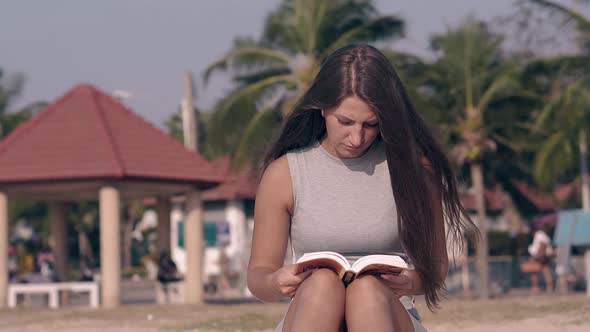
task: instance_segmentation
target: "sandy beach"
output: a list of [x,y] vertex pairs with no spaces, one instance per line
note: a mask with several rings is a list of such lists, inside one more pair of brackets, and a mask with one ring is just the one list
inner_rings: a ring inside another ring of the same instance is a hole
[[[94,310],[82,307],[72,307],[56,310],[41,308],[21,308],[13,310],[0,310],[0,330],[9,332],[24,331],[53,331],[57,332],[92,331],[98,332],[111,331],[126,331],[130,332],[149,331],[271,331],[282,316],[286,307],[285,303],[275,304],[243,303],[237,304],[173,305],[166,306],[146,305],[129,305],[116,309],[102,309]],[[564,332],[575,332],[590,331],[590,298],[582,294],[563,296],[517,296],[513,295],[487,301],[451,299],[443,302],[440,310],[435,313],[428,312],[423,303],[418,300],[418,305],[426,328],[432,332],[470,331],[487,332],[507,331]]]

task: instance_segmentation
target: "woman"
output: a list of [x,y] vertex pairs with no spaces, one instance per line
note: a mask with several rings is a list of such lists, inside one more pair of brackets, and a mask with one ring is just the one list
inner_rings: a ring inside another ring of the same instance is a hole
[[[337,50],[326,59],[313,83],[288,116],[281,134],[268,153],[256,198],[254,235],[248,274],[248,286],[254,295],[264,301],[275,301],[285,297],[292,297],[288,312],[276,331],[424,331],[414,306],[412,295],[424,294],[429,308],[436,308],[444,289],[444,282],[448,269],[444,223],[446,219],[449,234],[460,242],[464,229],[473,226],[459,202],[455,181],[448,161],[422,119],[414,110],[394,69],[381,52],[368,45],[352,45]],[[346,288],[336,274],[329,270],[323,269],[296,274],[295,265],[283,265],[289,238],[295,260],[308,251],[336,251],[348,256],[375,253],[395,253],[405,255],[414,268],[405,270],[399,275],[364,276],[356,279]]]
[[544,224],[543,226],[535,231],[532,243],[528,246],[528,251],[531,256],[529,262],[533,263],[538,266],[539,270],[531,272],[531,290],[532,294],[539,294],[540,292],[538,272],[542,272],[545,278],[546,292],[549,294],[553,293],[553,277],[550,268],[550,263],[553,252],[553,248],[551,244],[551,240],[548,234],[551,226],[548,224]]

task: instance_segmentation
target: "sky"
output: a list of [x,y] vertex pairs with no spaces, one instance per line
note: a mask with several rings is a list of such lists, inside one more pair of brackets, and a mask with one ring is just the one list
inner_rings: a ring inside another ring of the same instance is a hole
[[[183,93],[183,74],[187,69],[194,73],[197,91],[195,105],[201,109],[211,109],[215,101],[232,87],[228,75],[216,75],[205,87],[201,79],[204,69],[229,50],[236,36],[259,38],[266,15],[279,6],[281,0],[184,0],[168,1],[146,0],[112,0],[90,1],[62,0],[43,1],[23,0],[0,0],[0,67],[6,74],[23,73],[26,77],[24,91],[12,107],[14,109],[36,101],[53,101],[78,83],[90,83],[109,93],[119,90],[128,91],[132,96],[123,102],[136,112],[159,127],[176,111]],[[486,21],[515,12],[514,0],[377,0],[376,5],[381,14],[397,14],[406,21],[406,39],[392,43],[393,48],[427,56],[429,36],[457,24],[469,14]]]

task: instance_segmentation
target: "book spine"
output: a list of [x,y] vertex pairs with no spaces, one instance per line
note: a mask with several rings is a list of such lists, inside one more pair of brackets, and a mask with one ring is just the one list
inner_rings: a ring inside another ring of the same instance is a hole
[[355,277],[355,273],[352,271],[346,271],[342,279],[344,283],[345,286],[347,286],[353,281]]

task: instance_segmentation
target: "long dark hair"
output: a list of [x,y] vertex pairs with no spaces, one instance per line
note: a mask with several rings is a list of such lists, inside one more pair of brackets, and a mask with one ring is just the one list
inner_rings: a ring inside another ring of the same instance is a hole
[[[440,275],[441,262],[434,257],[440,257],[434,244],[438,241],[435,226],[436,219],[432,209],[437,193],[441,198],[448,234],[459,248],[463,248],[464,233],[475,227],[460,202],[455,178],[449,162],[424,120],[415,110],[399,78],[390,62],[380,51],[370,45],[350,45],[337,50],[327,57],[313,83],[288,116],[278,138],[267,154],[263,164],[264,170],[273,161],[292,150],[308,146],[314,142],[323,138],[326,133],[325,123],[320,111],[336,106],[347,96],[357,96],[373,108],[379,120],[380,139],[384,142],[394,197],[397,206],[399,235],[404,249],[422,278],[427,305],[431,310],[438,306],[438,302],[446,290],[444,280]],[[424,157],[431,164],[424,167]]]

